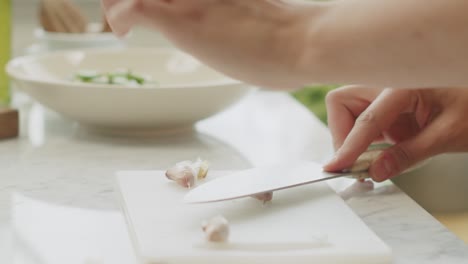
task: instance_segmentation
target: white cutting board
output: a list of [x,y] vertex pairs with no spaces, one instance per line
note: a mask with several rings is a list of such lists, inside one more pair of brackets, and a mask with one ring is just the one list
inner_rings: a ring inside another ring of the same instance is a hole
[[[121,196],[122,205],[136,252],[142,263],[208,264],[212,263],[221,264],[248,264],[253,263],[282,264],[290,262],[296,264],[307,263],[336,264],[341,263],[354,264],[384,264],[391,263],[391,250],[356,216],[339,196],[324,182],[275,192],[272,203],[263,205],[260,201],[250,198],[207,204],[192,205],[183,203],[182,199],[187,190],[166,179],[163,171],[123,171],[117,173],[117,186]],[[202,221],[221,213],[230,223],[230,241],[226,246],[206,243],[200,226]],[[225,174],[220,171],[209,171],[210,178]]]

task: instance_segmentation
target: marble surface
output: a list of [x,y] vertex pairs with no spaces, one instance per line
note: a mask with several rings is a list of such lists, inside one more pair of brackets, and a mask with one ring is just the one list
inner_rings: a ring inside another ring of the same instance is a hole
[[[257,91],[226,111],[199,123],[193,132],[176,135],[165,134],[143,137],[120,137],[95,134],[27,99],[19,99],[14,101],[21,106],[21,138],[0,141],[0,263],[26,264],[97,263],[137,263],[122,215],[114,191],[114,172],[118,170],[149,170],[164,169],[180,160],[201,157],[210,160],[213,169],[234,170],[292,158],[305,158],[321,162],[331,157],[331,143],[327,129],[303,107],[287,94],[274,92]],[[466,245],[391,183],[375,185],[375,190],[365,192],[366,188],[356,188],[344,196],[350,206],[377,235],[393,249],[396,263],[468,263],[468,249]],[[340,193],[354,182],[345,178],[331,182],[331,186]]]

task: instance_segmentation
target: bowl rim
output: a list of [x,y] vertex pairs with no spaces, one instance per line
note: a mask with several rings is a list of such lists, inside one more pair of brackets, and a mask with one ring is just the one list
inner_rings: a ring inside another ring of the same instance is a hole
[[177,89],[198,88],[218,86],[227,86],[243,84],[243,82],[231,78],[215,70],[204,64],[203,65],[218,73],[224,77],[219,80],[202,82],[194,84],[175,84],[169,85],[151,84],[140,87],[134,87],[126,85],[114,84],[101,84],[93,83],[91,84],[57,79],[51,80],[43,79],[18,72],[16,69],[18,66],[28,62],[53,56],[64,56],[67,54],[79,53],[90,54],[97,53],[130,52],[136,51],[143,52],[156,52],[160,53],[167,52],[178,52],[182,54],[186,54],[184,52],[173,48],[167,48],[159,47],[157,48],[94,48],[52,51],[44,54],[26,55],[17,57],[10,60],[7,64],[5,68],[6,73],[13,79],[19,81],[24,81],[37,84],[41,84],[58,85],[69,88],[92,89],[107,89],[111,88],[118,89],[142,90],[161,89]]

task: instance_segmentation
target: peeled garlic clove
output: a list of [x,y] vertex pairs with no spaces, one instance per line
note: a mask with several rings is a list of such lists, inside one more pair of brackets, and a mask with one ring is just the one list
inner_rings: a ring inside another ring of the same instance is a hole
[[175,166],[180,167],[190,167],[194,175],[196,175],[198,180],[204,179],[208,173],[209,165],[208,161],[198,158],[197,160],[193,162],[189,160],[182,161],[177,163]]
[[197,177],[198,180],[201,180],[206,178],[209,168],[209,163],[205,160],[204,160],[200,162],[199,165]]
[[167,170],[165,174],[167,178],[176,182],[180,185],[186,188],[190,188],[194,186],[195,184],[195,177],[193,173],[191,168],[188,166],[181,167],[176,165],[176,166],[171,168]]
[[265,203],[271,201],[273,197],[273,192],[264,192],[266,193],[255,194],[257,195],[252,195],[252,197],[258,200],[263,201],[263,203]]
[[216,216],[202,223],[202,230],[204,231],[206,240],[210,242],[225,242],[228,240],[229,232],[229,224],[227,220],[222,216]]

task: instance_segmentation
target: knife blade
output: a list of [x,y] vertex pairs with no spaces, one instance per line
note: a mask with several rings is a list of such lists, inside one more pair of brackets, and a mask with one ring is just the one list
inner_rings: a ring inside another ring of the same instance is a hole
[[188,192],[184,197],[184,202],[189,203],[201,203],[216,202],[245,197],[252,196],[260,194],[294,187],[343,177],[350,177],[358,179],[364,179],[369,177],[367,171],[373,160],[377,157],[381,150],[370,150],[361,155],[349,171],[338,173],[331,173],[323,171],[321,164],[310,161],[298,161],[253,168],[233,173],[219,177],[201,185]]
[[262,167],[258,167],[237,172],[224,176],[219,177],[193,189],[184,196],[184,202],[189,203],[201,203],[214,202],[240,198],[293,187],[352,175],[348,173],[328,173],[323,171],[320,164],[312,162],[296,162],[285,165],[280,164]]

